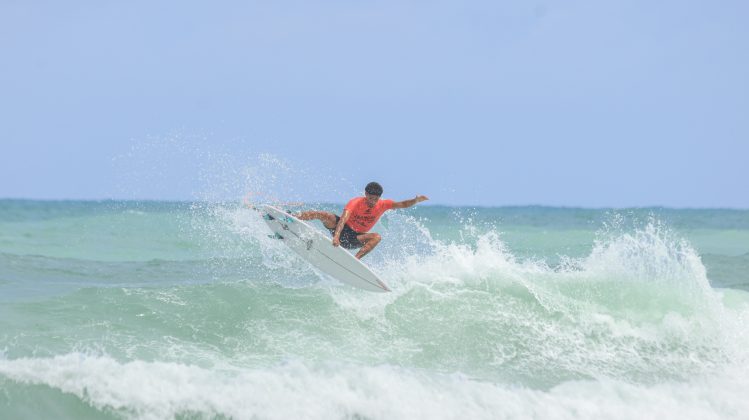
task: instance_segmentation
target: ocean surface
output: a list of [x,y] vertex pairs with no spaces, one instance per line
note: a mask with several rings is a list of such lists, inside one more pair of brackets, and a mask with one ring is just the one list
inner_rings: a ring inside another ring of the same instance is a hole
[[[382,295],[355,289],[319,274],[278,241],[268,238],[269,231],[258,214],[239,203],[0,200],[0,419],[164,419],[225,418],[250,419],[528,419],[749,419],[749,210],[671,209],[587,209],[532,207],[483,208],[424,206],[387,213],[375,228],[384,237],[380,246],[364,259],[394,291]],[[341,212],[340,204],[307,204],[293,209],[321,208]]]

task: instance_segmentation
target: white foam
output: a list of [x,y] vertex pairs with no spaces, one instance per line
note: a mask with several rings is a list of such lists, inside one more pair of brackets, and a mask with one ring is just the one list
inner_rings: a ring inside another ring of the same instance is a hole
[[[357,291],[330,281],[316,281],[312,287],[323,288],[344,312],[340,315],[366,321],[376,337],[388,337],[390,341],[379,343],[378,350],[391,356],[376,359],[382,361],[408,361],[411,354],[428,353],[431,345],[463,352],[458,354],[440,351],[422,357],[438,370],[457,367],[488,380],[505,374],[526,383],[554,384],[569,378],[595,378],[654,383],[703,375],[725,365],[727,361],[748,359],[747,309],[725,307],[720,293],[710,288],[705,269],[693,247],[655,222],[631,232],[619,232],[600,239],[587,257],[564,259],[564,264],[552,268],[545,261],[517,259],[494,229],[475,237],[475,243],[450,243],[433,240],[416,219],[407,215],[389,220],[389,233],[415,237],[421,245],[419,253],[396,253],[397,246],[381,250],[391,258],[368,260],[393,289],[393,293],[378,295]],[[475,341],[476,348],[461,350],[460,325],[480,326],[487,339]],[[227,211],[223,216],[244,223],[244,217],[255,217],[249,235],[265,230],[257,215],[242,215],[237,211]],[[405,325],[418,325],[429,331],[441,331],[414,341],[407,335],[401,335]],[[298,276],[294,270],[304,270],[304,264],[289,267],[275,266],[284,275]],[[442,324],[446,313],[450,313],[449,327]],[[479,372],[482,365],[488,364],[485,377]],[[372,356],[364,351],[351,357],[367,357]],[[398,326],[391,335],[392,323]],[[362,337],[352,333],[349,339]]]
[[744,418],[749,409],[749,382],[744,370],[701,378],[682,383],[676,382],[647,386],[609,380],[566,382],[547,391],[474,380],[459,374],[445,375],[388,366],[351,366],[329,365],[312,367],[296,361],[268,368],[248,368],[221,366],[210,369],[176,363],[133,361],[122,363],[108,357],[73,353],[51,358],[32,358],[0,361],[0,374],[20,383],[45,385],[77,397],[100,410],[114,411],[127,417],[141,419],[160,419],[188,413],[246,418],[286,419],[291,418],[327,419],[335,418],[406,419],[420,418],[441,419],[465,418],[478,419],[522,419],[529,418],[584,419],[593,418],[626,419],[639,418],[684,419]]
[[[655,222],[629,233],[621,232],[596,243],[591,253],[583,258],[568,258],[562,266],[554,268],[539,260],[520,260],[511,253],[499,234],[493,231],[480,235],[474,244],[434,242],[433,254],[408,256],[385,264],[381,268],[394,291],[389,301],[369,299],[365,306],[389,305],[403,296],[416,293],[426,293],[427,297],[417,302],[454,302],[457,306],[471,301],[470,314],[452,321],[475,323],[477,319],[494,320],[486,327],[501,324],[498,331],[510,332],[512,338],[533,346],[534,352],[521,357],[525,372],[537,372],[541,365],[562,375],[568,372],[589,377],[623,379],[645,378],[650,381],[666,378],[681,378],[710,371],[725,361],[747,359],[749,340],[746,333],[748,311],[743,306],[727,308],[719,292],[711,288],[699,256],[689,244]],[[497,343],[493,364],[501,365],[513,357],[505,355],[514,351],[511,344]],[[341,306],[356,307],[355,300],[366,298],[350,294],[347,299],[335,299]],[[535,308],[533,302],[515,299],[526,291],[542,309]],[[426,316],[440,316],[426,307],[419,314]]]
[[[633,288],[643,289],[645,297],[659,299],[715,312],[717,318],[721,309],[719,295],[710,287],[705,268],[697,252],[686,242],[656,222],[651,222],[645,227],[630,233],[621,233],[597,242],[588,256],[583,258],[562,257],[563,265],[552,269],[544,260],[521,260],[515,257],[503,241],[500,234],[492,230],[477,237],[476,244],[431,242],[431,250],[425,254],[408,255],[381,263],[382,274],[391,281],[391,287],[402,292],[415,287],[426,286],[435,292],[447,290],[457,291],[462,288],[496,290],[511,286],[520,286],[526,289],[551,311],[587,304],[600,304],[594,295],[603,288],[627,290]],[[565,293],[563,288],[582,284],[588,296]]]

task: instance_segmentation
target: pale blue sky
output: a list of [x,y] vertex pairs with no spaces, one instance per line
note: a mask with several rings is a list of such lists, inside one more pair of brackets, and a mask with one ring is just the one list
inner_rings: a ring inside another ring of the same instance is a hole
[[[0,5],[0,197],[39,198],[122,198],[191,199],[212,188],[211,167],[223,172],[215,188],[231,196],[249,187],[243,174],[259,169],[256,158],[266,153],[300,169],[288,171],[282,189],[294,190],[295,199],[346,201],[352,186],[380,179],[389,197],[406,198],[421,192],[439,204],[608,206],[749,207],[749,2],[743,1],[276,1],[53,1],[3,0]],[[229,174],[236,174],[236,191],[223,185],[234,183]]]

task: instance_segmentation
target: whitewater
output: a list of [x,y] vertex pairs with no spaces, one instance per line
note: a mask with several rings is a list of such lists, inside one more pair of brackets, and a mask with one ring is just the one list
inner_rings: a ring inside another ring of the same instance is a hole
[[[365,260],[394,290],[382,295],[352,288],[320,274],[280,243],[269,238],[265,223],[239,200],[232,202],[45,201],[0,200],[0,418],[125,419],[212,418],[410,419],[415,418],[557,419],[634,418],[682,419],[747,418],[749,403],[749,210],[591,209],[536,207],[489,208],[426,206],[386,214],[375,228],[384,240]],[[322,208],[340,213],[341,203],[301,203],[296,209]]]

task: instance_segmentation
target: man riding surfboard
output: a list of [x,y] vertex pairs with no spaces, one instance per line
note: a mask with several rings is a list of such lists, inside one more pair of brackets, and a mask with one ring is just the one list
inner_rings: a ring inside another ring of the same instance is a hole
[[332,241],[333,246],[342,246],[347,249],[353,249],[362,248],[356,253],[356,258],[360,259],[374,249],[381,240],[381,236],[377,233],[368,231],[374,226],[385,211],[392,209],[398,209],[411,207],[420,202],[428,200],[425,195],[418,195],[412,199],[398,202],[388,199],[381,199],[383,188],[378,182],[370,182],[366,187],[364,196],[351,199],[345,207],[341,216],[325,211],[304,211],[295,216],[302,220],[320,220],[333,236]]

